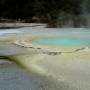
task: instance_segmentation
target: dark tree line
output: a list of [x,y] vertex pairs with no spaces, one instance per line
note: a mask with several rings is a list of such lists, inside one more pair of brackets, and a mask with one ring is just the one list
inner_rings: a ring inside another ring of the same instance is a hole
[[[33,17],[33,19],[43,18],[41,19],[49,19],[45,21],[52,20],[53,20],[52,22],[54,21],[55,23],[55,21],[58,17],[60,14],[62,18],[63,15],[67,15],[65,16],[70,17],[70,15],[77,16],[81,14],[82,14],[83,10],[82,11],[82,6],[83,0],[0,0],[0,17],[3,18],[16,19],[14,20],[18,19],[22,19],[28,21],[29,21],[31,22]],[[89,5],[88,6],[89,8]]]
[[44,15],[48,13],[52,13],[56,11],[61,11],[59,10],[64,11],[65,11],[69,13],[73,13],[78,14],[80,13],[80,0],[0,0],[0,16],[12,18],[16,18],[21,17],[21,18],[25,18],[29,17],[28,18],[33,16],[34,15],[40,15],[44,14]]

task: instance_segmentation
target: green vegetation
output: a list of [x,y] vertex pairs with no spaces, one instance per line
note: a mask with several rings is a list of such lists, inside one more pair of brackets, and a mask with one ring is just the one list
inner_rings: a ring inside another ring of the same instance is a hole
[[70,0],[12,0],[14,1],[10,0],[0,0],[0,17],[6,18],[19,19],[19,18],[24,19],[30,19],[34,16],[39,16],[37,17],[42,16],[47,16],[49,15],[53,18],[55,18],[57,13],[59,12],[60,13],[61,11],[61,14],[63,10],[64,11],[68,13],[79,14],[80,12],[80,6],[81,0],[72,0],[74,1]]
[[[84,16],[82,19],[80,18],[78,17],[83,13],[83,10],[86,10],[88,8],[87,12],[89,12],[89,0],[85,1],[86,0],[72,0],[74,1],[70,0],[0,0],[0,14],[1,20],[0,18],[1,23],[2,21],[5,22],[3,21],[7,22],[5,21],[12,22],[18,21],[22,22],[20,21],[29,22],[36,22],[49,23],[49,26],[58,27],[56,26],[62,27],[64,23],[65,24],[70,22],[74,22],[73,27],[77,27],[81,25],[76,25],[79,20],[80,19],[81,19],[81,21],[86,22],[84,21],[83,20]],[[81,24],[80,22],[79,24]]]

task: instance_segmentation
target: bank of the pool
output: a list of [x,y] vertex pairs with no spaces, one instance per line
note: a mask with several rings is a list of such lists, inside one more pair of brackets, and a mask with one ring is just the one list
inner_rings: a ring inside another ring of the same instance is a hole
[[[60,81],[60,82],[56,80],[56,79],[52,77],[52,75],[45,74],[45,71],[44,73],[40,71],[42,71],[42,70],[38,68],[38,67],[34,65],[35,63],[36,62],[31,62],[31,65],[29,61],[31,60],[29,56],[31,55],[18,55],[14,56],[9,56],[8,58],[12,64],[8,64],[7,67],[5,64],[3,68],[2,69],[0,64],[0,78],[2,78],[2,80],[0,80],[1,86],[0,84],[0,89],[3,89],[12,90],[13,87],[14,90],[18,89],[17,90],[23,89],[22,90],[28,89],[26,90],[56,90],[54,89],[59,90],[72,90],[73,87],[69,87],[68,83],[67,83]],[[21,68],[21,66],[19,66],[18,62],[22,64],[25,68]],[[26,59],[26,57],[28,56],[29,58],[28,63]],[[18,66],[13,62],[11,61],[15,61],[18,65]],[[36,58],[31,59],[36,61]],[[26,65],[30,66],[26,68],[25,65]],[[40,55],[35,55],[38,56]],[[41,59],[43,58],[38,58]],[[4,58],[3,56],[2,58]],[[29,69],[29,73],[28,71]],[[6,84],[7,82],[7,86]]]
[[[38,73],[36,74],[44,75],[52,77],[57,81],[59,81],[69,86],[69,90],[79,90],[77,89],[84,90],[89,90],[89,85],[90,79],[89,81],[90,71],[89,73],[90,67],[90,49],[86,49],[79,51],[75,53],[69,54],[65,53],[67,54],[58,55],[56,56],[52,56],[44,54],[23,54],[10,57],[15,60],[20,62],[21,63],[29,70]],[[62,86],[64,88],[60,90],[68,90],[68,87],[67,89]]]
[[43,60],[44,59],[46,55],[37,53],[32,54],[34,53],[27,53],[29,54],[25,53],[27,54],[20,54],[12,55],[8,56],[9,60],[16,62],[16,63],[22,67],[27,69],[29,71],[39,74],[44,75],[48,75],[48,74],[44,69],[40,67],[36,64],[39,60]]

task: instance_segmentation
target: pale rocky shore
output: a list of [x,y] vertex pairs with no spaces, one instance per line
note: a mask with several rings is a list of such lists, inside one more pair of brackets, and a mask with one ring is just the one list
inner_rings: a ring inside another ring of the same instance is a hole
[[28,72],[26,69],[18,67],[14,62],[8,61],[5,59],[0,59],[0,90],[55,90],[57,88],[57,90],[58,90],[62,87],[61,86],[57,87],[58,86],[58,83],[57,82],[53,82],[55,81],[50,77],[48,77],[40,75],[37,74],[32,72]]
[[9,28],[7,29],[13,28],[17,28],[28,27],[32,27],[41,26],[45,27],[47,25],[45,24],[37,23],[39,24],[35,23],[0,23],[0,28],[2,29],[6,28],[5,29]]
[[[28,34],[9,34],[1,35],[0,38],[0,55],[6,56],[12,61],[6,62],[2,62],[6,64],[4,64],[0,65],[1,75],[0,74],[1,82],[1,89],[12,90],[54,90],[89,90],[90,88],[90,48],[86,48],[77,52],[73,53],[64,53],[57,55],[50,55],[45,53],[41,53],[43,52],[43,50],[54,52],[70,52],[76,50],[77,50],[82,47],[70,47],[68,48],[63,46],[61,47],[57,46],[39,45],[34,45],[30,42],[34,37],[34,39],[38,37],[47,36],[50,34],[53,35],[51,34],[57,35],[59,31],[60,36],[61,35],[64,35],[65,32],[65,30],[63,34],[61,30],[60,32],[59,29],[54,30],[53,28],[51,32],[51,29],[48,30],[47,27],[45,30],[44,28],[39,26],[38,28],[34,27],[31,29],[27,27],[28,28],[24,28],[26,31],[26,29],[31,30]],[[86,30],[85,32],[82,32],[82,36],[80,32],[71,32],[69,33],[74,35],[78,34],[78,38],[80,34],[82,38],[86,33],[88,38],[89,36],[89,31]],[[19,67],[13,62],[15,62],[22,65],[24,68]],[[18,45],[16,41],[17,41],[18,41],[20,45]],[[10,80],[10,81],[8,84],[7,82]],[[8,85],[8,89],[7,87]]]

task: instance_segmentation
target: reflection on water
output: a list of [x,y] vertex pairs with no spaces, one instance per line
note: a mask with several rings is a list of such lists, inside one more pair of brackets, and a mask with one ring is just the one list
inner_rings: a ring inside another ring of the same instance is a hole
[[73,90],[71,89],[75,90],[76,90],[76,88],[74,89],[73,88],[68,86],[68,84],[65,84],[65,83],[61,81],[59,82],[55,80],[50,76],[50,77],[38,75],[35,73],[30,72],[30,73],[19,67],[14,63],[7,61],[6,60],[6,64],[4,60],[3,64],[0,64],[0,90]]
[[27,72],[23,70],[18,67],[16,67],[18,66],[13,63],[8,63],[7,60],[5,64],[5,60],[1,65],[0,63],[0,90],[40,90],[38,86],[38,82],[36,85],[35,82],[33,79],[35,78],[31,75],[27,75],[29,74]]

